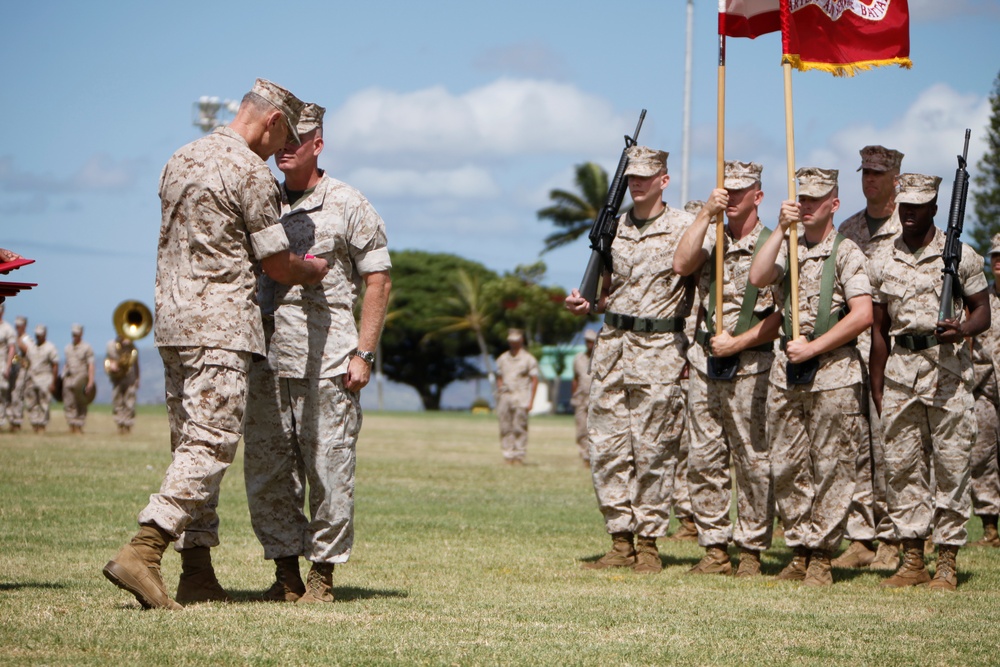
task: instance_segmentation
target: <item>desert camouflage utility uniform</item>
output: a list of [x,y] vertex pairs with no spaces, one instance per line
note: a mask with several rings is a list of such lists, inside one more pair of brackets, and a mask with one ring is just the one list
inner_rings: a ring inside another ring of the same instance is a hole
[[24,408],[33,427],[43,427],[48,424],[50,417],[50,406],[52,399],[51,387],[53,382],[53,365],[58,366],[59,359],[57,349],[48,339],[39,346],[35,341],[25,338],[27,351],[23,353],[25,363],[28,367],[24,389]]
[[[933,534],[934,544],[962,547],[966,540],[966,525],[970,504],[970,456],[977,430],[974,410],[972,361],[968,343],[938,344],[919,351],[905,348],[898,337],[933,338],[940,302],[944,232],[935,228],[934,240],[915,255],[899,237],[872,259],[870,269],[875,302],[885,308],[891,321],[889,333],[892,344],[886,363],[882,409],[888,508],[898,538],[904,540],[925,539]],[[975,294],[987,288],[982,258],[964,243],[957,279],[965,294]],[[964,299],[955,297],[955,312],[962,318]]]
[[591,355],[584,351],[575,356],[573,364],[573,372],[576,383],[576,388],[571,398],[571,404],[574,408],[575,430],[575,438],[580,455],[584,462],[589,464],[589,438],[587,422],[587,417],[589,409],[589,397],[592,384],[592,375],[590,369]]
[[140,524],[154,523],[175,537],[177,550],[219,545],[217,508],[221,479],[234,458],[242,431],[251,354],[265,354],[263,328],[255,291],[258,260],[288,249],[288,240],[278,218],[280,200],[277,183],[266,164],[236,131],[224,126],[178,150],[165,165],[160,182],[162,221],[158,252],[155,297],[155,341],[165,365],[165,389],[173,457],[159,491],[137,517]]
[[[769,370],[774,358],[773,345],[767,350],[748,349],[740,353],[740,362],[736,377],[730,381],[709,379],[706,374],[707,360],[705,347],[699,343],[691,346],[688,353],[691,368],[687,410],[688,428],[691,434],[687,479],[701,546],[724,545],[732,540],[743,549],[760,552],[771,546],[773,495],[771,490],[769,448],[765,432]],[[739,318],[754,250],[764,226],[758,223],[750,233],[736,241],[726,233],[723,269],[723,328],[730,332],[735,330]],[[699,286],[700,306],[708,312],[711,281],[715,270],[714,260],[705,265]],[[775,309],[771,289],[761,289],[752,310],[761,320]],[[735,536],[730,518],[732,495],[731,463],[736,483],[738,516]],[[705,235],[714,250],[714,226],[713,233]],[[715,333],[702,331],[700,337]]]
[[[367,199],[356,189],[324,174],[316,186],[292,203],[282,187],[282,222],[292,251],[299,255],[310,254],[328,261],[330,269],[320,285],[286,287],[263,275],[259,293],[268,345],[267,357],[252,362],[245,439],[245,479],[252,524],[267,560],[301,555],[314,563],[344,563],[350,558],[354,535],[354,498],[356,445],[362,422],[359,394],[345,389],[344,378],[359,339],[353,310],[366,274],[391,269],[384,223]],[[310,520],[303,511],[308,483]]]
[[16,344],[16,334],[14,328],[6,321],[0,319],[0,425],[6,424],[8,420],[8,414],[11,398],[11,369],[8,364],[10,348]]
[[975,339],[973,349],[973,362],[975,383],[974,393],[978,432],[971,454],[971,495],[974,514],[978,516],[1000,516],[1000,472],[998,464],[998,401],[997,362],[1000,361],[1000,338],[997,334],[1000,329],[1000,299],[994,282],[988,291],[991,311],[992,327]]
[[31,343],[30,337],[23,333],[19,338],[15,332],[15,353],[14,362],[8,371],[10,387],[10,401],[7,412],[8,418],[12,428],[20,428],[22,423],[25,409],[24,402],[28,374],[24,356],[17,344],[21,340]]
[[505,461],[522,461],[526,455],[528,426],[528,416],[531,406],[532,378],[538,378],[539,370],[537,360],[523,348],[515,356],[507,350],[496,359],[497,373],[502,382],[498,389],[497,410],[501,440],[501,447]]
[[[886,507],[886,492],[884,474],[884,452],[880,419],[871,400],[867,372],[871,341],[871,331],[867,330],[858,336],[857,346],[862,362],[862,369],[864,374],[862,408],[869,422],[869,438],[860,444],[856,472],[856,486],[844,536],[851,541],[894,540],[894,532]],[[901,228],[897,206],[889,218],[872,234],[869,227],[866,210],[862,210],[844,221],[840,227],[840,233],[857,244],[867,258],[871,258],[879,249],[888,245],[899,235]]]
[[[691,214],[668,206],[640,230],[628,212],[621,217],[612,247],[612,275],[604,325],[596,342],[592,363],[593,380],[589,419],[592,475],[597,499],[609,534],[630,533],[650,538],[663,537],[667,532],[677,456],[684,424],[684,396],[680,381],[684,369],[687,338],[682,328],[690,309],[689,281],[673,272],[672,259],[681,236],[694,219]],[[659,323],[667,331],[640,331],[645,323]]]
[[[855,345],[845,345],[821,355],[813,383],[797,385],[787,384],[785,351],[780,345],[771,368],[767,423],[775,499],[788,546],[828,552],[835,550],[841,541],[854,489],[858,447],[866,439],[868,428],[861,406],[863,380],[860,356]],[[836,233],[832,230],[824,240],[810,248],[801,234],[798,240],[800,334],[809,337],[817,320],[824,262],[832,253]],[[850,299],[872,294],[864,255],[853,241],[842,239],[836,253],[831,311],[832,321]],[[783,304],[787,287],[783,280],[787,253],[787,242],[775,260],[782,276],[776,284],[775,297]]]
[[86,388],[90,375],[90,369],[94,363],[94,351],[90,344],[82,341],[76,345],[69,343],[64,350],[65,363],[64,368],[63,391],[62,397],[67,423],[71,426],[83,427],[87,416],[89,404],[85,394]]
[[[134,423],[137,393],[140,377],[140,371],[138,357],[119,380],[112,379],[112,404],[114,420],[119,429],[130,430]],[[135,348],[132,340],[122,337],[109,341],[106,347],[106,358],[118,362],[124,357],[128,357]]]

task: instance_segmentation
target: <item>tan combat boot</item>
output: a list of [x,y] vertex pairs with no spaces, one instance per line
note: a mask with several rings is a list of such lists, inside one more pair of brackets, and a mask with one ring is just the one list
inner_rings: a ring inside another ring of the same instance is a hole
[[698,535],[696,524],[692,517],[678,517],[679,525],[677,530],[667,539],[673,541],[697,541]]
[[714,574],[730,575],[732,572],[732,568],[729,556],[726,549],[726,545],[720,544],[707,547],[705,556],[697,564],[687,571],[687,574],[695,575]]
[[739,557],[739,564],[735,576],[739,578],[747,578],[759,576],[761,573],[761,567],[760,552],[745,549],[741,549]]
[[924,563],[923,539],[908,539],[903,541],[903,562],[898,571],[891,577],[881,582],[880,587],[897,588],[927,584],[931,578]]
[[994,515],[982,515],[983,531],[983,538],[973,543],[969,546],[986,547],[1000,547],[1000,533],[998,533],[998,516]]
[[335,565],[331,563],[313,563],[307,576],[306,591],[296,602],[296,604],[327,603],[334,601],[332,586],[332,577]]
[[807,570],[803,582],[803,586],[820,587],[831,586],[833,582],[832,573],[831,569],[832,565],[829,552],[824,550],[812,550],[809,556]]
[[209,547],[196,547],[181,550],[182,569],[175,598],[179,604],[186,606],[192,604],[207,602],[232,602],[232,599],[217,580],[212,563]]
[[635,563],[632,569],[637,573],[646,574],[652,574],[659,573],[662,569],[662,564],[656,544],[656,538],[650,537],[637,536],[635,550],[636,554],[635,559]]
[[805,579],[809,562],[810,550],[804,547],[799,546],[794,548],[794,553],[792,561],[775,577],[779,580],[796,581],[801,581]]
[[853,541],[845,552],[832,561],[832,566],[834,567],[850,569],[868,567],[874,560],[876,556],[876,552],[873,543],[869,541]]
[[899,556],[900,546],[898,542],[882,541],[878,544],[875,557],[869,566],[870,570],[880,570],[895,571],[899,566]]
[[180,605],[168,597],[160,570],[161,556],[173,538],[155,524],[141,526],[139,531],[103,569],[104,576],[117,586],[134,595],[143,608],[183,609]]
[[269,589],[262,596],[264,600],[279,602],[296,602],[306,591],[305,586],[302,581],[299,569],[298,556],[289,556],[274,559],[275,567],[275,581]]
[[633,544],[633,533],[622,532],[612,534],[613,545],[611,550],[595,562],[586,562],[581,565],[582,569],[597,570],[618,567],[632,567],[636,560],[636,553]]
[[930,582],[928,588],[936,590],[955,591],[957,586],[957,559],[958,547],[950,545],[940,545],[938,548],[938,555],[935,573],[933,578]]

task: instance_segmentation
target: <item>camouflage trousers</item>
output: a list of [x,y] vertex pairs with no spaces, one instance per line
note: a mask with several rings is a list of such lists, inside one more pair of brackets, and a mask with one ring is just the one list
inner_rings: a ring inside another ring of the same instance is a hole
[[10,400],[7,413],[10,424],[20,426],[23,420],[25,395],[27,380],[27,372],[22,368],[15,376],[10,391]]
[[575,439],[579,453],[583,461],[589,464],[589,452],[590,444],[587,420],[588,420],[589,402],[581,400],[581,404],[574,406],[575,434]]
[[663,537],[668,531],[671,498],[678,452],[684,424],[684,397],[679,384],[625,385],[622,372],[616,367],[602,380],[595,379],[592,385],[589,420],[591,470],[596,496],[608,533],[627,532],[649,537]]
[[[691,434],[685,415],[685,424],[679,441],[677,461],[675,468],[671,499],[671,505],[676,519],[693,520],[692,500],[688,482],[688,463]],[[688,393],[689,379],[681,378],[680,383],[682,395],[686,403]]]
[[85,395],[88,376],[84,374],[73,376],[65,376],[63,383],[63,400],[65,417],[68,425],[83,427],[88,413],[89,404]]
[[975,410],[977,421],[977,436],[971,454],[971,495],[974,514],[978,516],[993,516],[1000,515],[1000,453],[998,446],[1000,435],[998,431],[998,407],[985,396],[976,397]]
[[944,405],[927,405],[907,387],[895,383],[887,377],[885,381],[882,416],[884,438],[888,509],[898,539],[925,539],[932,536],[935,544],[963,546],[967,539],[966,526],[971,502],[970,467],[971,450],[978,434],[972,394],[960,383]]
[[6,362],[6,355],[0,361],[0,368],[3,372],[0,375],[0,425],[4,425],[8,422],[9,418],[8,412],[11,398],[10,368],[2,368]]
[[523,460],[526,455],[528,436],[528,409],[520,406],[508,393],[502,393],[498,396],[496,409],[499,423],[501,450],[506,461]]
[[[362,422],[359,394],[344,389],[343,377],[303,379],[278,378],[263,361],[253,363],[251,368],[244,452],[246,490],[253,529],[268,560],[290,556],[303,556],[313,563],[344,563],[350,558],[354,535],[354,500],[356,445]],[[307,482],[310,520],[304,512]]]
[[159,493],[151,495],[148,505],[138,515],[139,524],[153,523],[177,538],[174,547],[178,550],[196,547],[213,547],[219,545],[217,509],[222,478],[235,457],[242,430],[246,400],[250,353],[201,347],[160,347],[159,351],[164,363],[166,406],[171,439],[172,460],[166,471]]
[[[769,449],[765,431],[769,380],[767,373],[739,376],[730,381],[711,380],[695,371],[690,379],[687,408],[687,430],[690,434],[690,447],[688,455],[687,481],[691,494],[692,507],[701,546],[725,544],[733,541],[741,548],[760,552],[770,547],[774,520]],[[737,493],[737,522],[735,535],[730,517],[734,475]]]
[[52,396],[48,385],[41,386],[29,380],[25,383],[24,392],[24,410],[27,414],[32,426],[46,426],[50,419],[50,408]]
[[136,412],[135,406],[137,398],[138,379],[130,382],[124,381],[113,383],[112,390],[112,407],[114,420],[117,426],[124,426],[129,427],[133,426]]
[[864,384],[863,389],[862,407],[867,406],[866,417],[868,424],[868,431],[862,435],[856,469],[856,484],[846,527],[845,538],[854,541],[870,541],[874,540],[891,541],[895,540],[894,530],[887,511],[884,460],[884,450],[881,421],[870,397],[870,393]]
[[767,429],[771,447],[772,480],[777,509],[785,531],[785,542],[790,547],[800,546],[813,550],[835,551],[841,542],[854,488],[859,444],[868,428],[861,410],[861,384],[843,388],[812,392],[801,389],[784,389],[773,384],[769,387]]

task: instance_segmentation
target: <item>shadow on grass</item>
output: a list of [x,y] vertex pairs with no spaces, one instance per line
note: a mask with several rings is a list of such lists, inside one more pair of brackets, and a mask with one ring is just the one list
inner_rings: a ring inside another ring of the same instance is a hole
[[[336,602],[347,602],[359,600],[382,598],[408,598],[409,592],[404,590],[374,589],[347,586],[343,587],[334,586],[333,592]],[[227,590],[235,603],[244,603],[267,602],[262,597],[264,591],[254,590]]]
[[15,591],[25,589],[47,589],[56,590],[66,588],[65,584],[41,582],[0,582],[0,591]]
[[[661,565],[665,568],[673,566],[692,566],[700,561],[700,556],[688,557],[678,557],[660,552]],[[578,559],[581,565],[598,561],[604,554],[598,554]],[[608,568],[611,569],[630,569],[628,568]]]

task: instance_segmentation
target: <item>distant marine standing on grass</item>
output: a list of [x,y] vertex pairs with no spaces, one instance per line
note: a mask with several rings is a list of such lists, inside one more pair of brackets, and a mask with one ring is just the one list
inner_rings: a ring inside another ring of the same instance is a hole
[[539,380],[539,368],[537,360],[525,349],[524,333],[519,329],[509,329],[507,339],[510,349],[501,354],[497,359],[497,391],[496,408],[500,430],[501,448],[505,462],[511,465],[523,465],[526,457],[528,440],[528,415],[533,404]]

